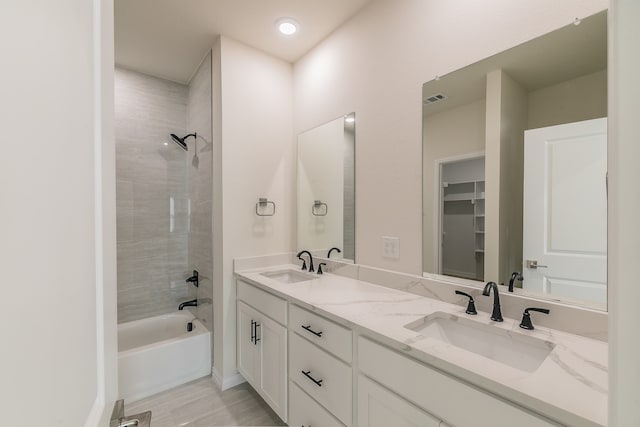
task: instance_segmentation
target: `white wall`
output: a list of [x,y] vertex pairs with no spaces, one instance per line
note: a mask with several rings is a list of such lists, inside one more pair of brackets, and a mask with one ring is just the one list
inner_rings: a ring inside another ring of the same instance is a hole
[[0,124],[3,154],[0,158],[1,221],[3,228],[0,250],[3,292],[0,314],[0,334],[2,341],[0,396],[4,423],[14,425],[95,425],[105,406],[115,395],[115,168],[112,130],[113,102],[113,22],[111,1],[62,0],[54,3],[46,0],[25,2],[16,0],[4,3],[0,17],[0,39],[2,43],[2,78],[0,82]]
[[638,213],[640,209],[640,193],[637,189],[637,184],[640,180],[640,169],[637,164],[640,157],[640,122],[637,115],[640,110],[640,86],[638,79],[640,72],[640,57],[638,53],[638,41],[640,37],[640,3],[635,0],[613,0],[609,16],[611,26],[609,44],[609,82],[611,93],[609,105],[608,166],[609,176],[608,221],[608,251],[609,351],[609,426],[616,427],[640,425],[640,395],[637,389],[640,379],[640,342],[637,325],[638,321],[638,302],[640,298],[640,288],[637,284],[638,270],[637,265],[640,258],[640,249],[638,231]]
[[525,89],[505,72],[502,72],[500,96],[500,175],[499,206],[500,212],[498,266],[498,272],[496,276],[486,278],[504,284],[514,271],[522,271],[523,203],[524,131],[527,125],[527,94]]
[[[233,273],[233,258],[294,251],[295,151],[292,120],[292,68],[290,64],[228,38],[221,36],[213,50],[214,60],[214,145],[214,188],[214,206],[214,260],[222,256],[222,266],[214,265],[214,374],[224,387],[236,374],[235,311],[236,288]],[[255,205],[260,197],[265,197],[277,204],[275,217],[258,217],[255,212]]]
[[435,253],[434,239],[436,239],[436,208],[434,204],[436,187],[435,160],[460,155],[483,152],[485,148],[485,118],[486,102],[484,98],[440,113],[424,117],[423,132],[422,166],[423,192],[423,262],[422,267],[424,272],[434,273],[438,270],[435,261]]
[[528,93],[528,119],[527,128],[531,129],[604,117],[607,117],[607,70],[603,70],[533,91]]
[[[585,17],[608,7],[608,0],[524,0],[516,2],[509,0],[460,0],[456,1],[414,0],[393,1],[377,0],[322,42],[294,66],[294,95],[295,133],[314,127],[342,114],[355,111],[357,119],[356,178],[356,259],[362,264],[419,274],[421,270],[421,125],[422,112],[421,85],[427,81],[570,23],[577,17]],[[400,237],[400,260],[382,259],[379,238],[384,235]]]

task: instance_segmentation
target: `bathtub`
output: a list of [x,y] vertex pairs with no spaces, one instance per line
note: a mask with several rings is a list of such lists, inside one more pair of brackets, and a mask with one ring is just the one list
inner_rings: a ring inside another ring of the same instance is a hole
[[[211,333],[187,310],[125,323],[118,325],[118,373],[120,398],[130,401],[134,401],[198,378],[211,374]],[[187,326],[191,321],[194,329],[188,333]]]

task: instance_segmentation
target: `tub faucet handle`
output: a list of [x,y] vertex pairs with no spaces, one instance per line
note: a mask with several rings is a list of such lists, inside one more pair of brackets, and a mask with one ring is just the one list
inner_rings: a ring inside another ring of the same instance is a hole
[[197,270],[193,270],[193,272],[192,276],[186,279],[185,282],[190,283],[192,283],[195,287],[199,287],[199,274]]

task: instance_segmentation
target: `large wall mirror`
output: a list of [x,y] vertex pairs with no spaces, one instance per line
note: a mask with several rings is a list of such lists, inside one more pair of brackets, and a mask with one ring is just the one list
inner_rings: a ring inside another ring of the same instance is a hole
[[309,250],[318,255],[326,257],[330,249],[337,248],[331,252],[331,258],[355,262],[355,113],[351,113],[298,135],[297,187],[297,245],[299,250]]
[[433,275],[448,280],[514,283],[515,292],[527,293],[606,310],[606,213],[607,19],[606,11],[584,19],[457,71],[423,84],[423,271],[425,276]]

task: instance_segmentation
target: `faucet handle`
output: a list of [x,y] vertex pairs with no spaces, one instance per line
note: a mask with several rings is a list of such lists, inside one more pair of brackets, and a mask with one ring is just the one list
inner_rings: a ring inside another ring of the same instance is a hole
[[323,262],[321,264],[320,262],[317,270],[317,274],[320,275],[324,274],[323,273],[322,267],[323,265],[326,266],[327,264]]
[[464,292],[457,290],[456,289],[455,294],[456,294],[468,297],[469,298],[468,305],[466,310],[466,314],[475,315],[477,315],[477,311],[475,307],[474,300],[474,298],[470,295]]
[[537,308],[528,308],[524,310],[524,311],[522,320],[519,326],[524,329],[531,330],[535,329],[532,323],[529,311],[534,311],[546,314],[547,314],[551,313],[549,309]]
[[305,259],[300,256],[298,256],[298,259],[303,261],[302,267],[301,270],[305,271],[307,270],[306,261]]

